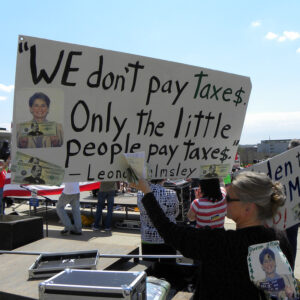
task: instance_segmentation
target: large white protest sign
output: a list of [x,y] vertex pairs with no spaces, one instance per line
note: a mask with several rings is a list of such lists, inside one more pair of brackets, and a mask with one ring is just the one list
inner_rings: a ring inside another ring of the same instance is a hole
[[209,176],[209,166],[214,165],[212,169],[225,173],[231,169],[238,146],[251,89],[250,78],[203,68],[123,53],[30,37],[22,36],[19,40],[16,75],[13,124],[13,156],[18,152],[42,159],[65,170],[64,181],[115,180],[126,179],[126,172],[121,165],[122,153],[144,152],[150,178],[180,178]]
[[268,160],[252,166],[244,170],[249,170],[253,171],[266,173],[272,180],[281,182],[284,188],[286,196],[286,201],[284,206],[280,208],[279,213],[271,220],[269,220],[268,225],[270,226],[274,226],[280,229],[285,229],[291,226],[300,222],[300,152],[300,146],[299,146],[274,157]]

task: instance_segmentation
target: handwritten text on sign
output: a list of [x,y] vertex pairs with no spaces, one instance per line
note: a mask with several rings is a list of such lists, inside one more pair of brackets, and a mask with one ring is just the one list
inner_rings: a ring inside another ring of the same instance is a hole
[[[202,176],[201,166],[214,165],[232,165],[239,141],[251,89],[250,78],[187,65],[105,50],[29,37],[20,37],[15,88],[14,123],[29,122],[32,117],[29,112],[28,99],[36,92],[41,92],[47,95],[51,100],[47,119],[62,124],[63,140],[60,147],[49,146],[42,150],[37,147],[24,147],[23,152],[65,168],[65,181],[110,180],[126,178],[126,173],[121,164],[121,153],[145,151],[150,178],[177,178]],[[60,109],[54,109],[63,103],[63,119],[57,120]],[[17,143],[17,131],[13,137]]]
[[286,201],[284,206],[280,208],[279,213],[271,220],[267,223],[271,226],[274,225],[280,229],[285,229],[300,222],[300,151],[300,147],[297,147],[272,158],[267,161],[257,164],[249,168],[249,169],[254,171],[266,173],[272,180],[282,182],[286,196]]

